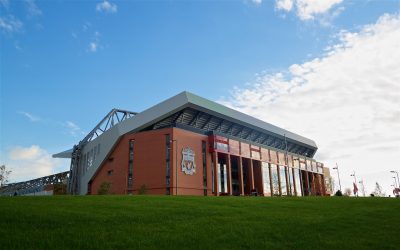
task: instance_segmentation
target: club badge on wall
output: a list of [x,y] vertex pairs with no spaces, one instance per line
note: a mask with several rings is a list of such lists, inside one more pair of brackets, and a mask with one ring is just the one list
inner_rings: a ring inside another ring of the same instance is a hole
[[196,171],[195,158],[195,153],[191,148],[187,147],[182,150],[182,161],[181,166],[182,172],[183,172],[188,175],[192,175],[197,172]]

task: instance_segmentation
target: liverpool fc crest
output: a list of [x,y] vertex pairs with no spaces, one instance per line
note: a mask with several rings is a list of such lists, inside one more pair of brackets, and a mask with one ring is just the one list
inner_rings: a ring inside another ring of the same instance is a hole
[[182,161],[181,166],[182,170],[185,174],[192,175],[196,172],[195,158],[195,154],[193,150],[188,147],[182,150]]

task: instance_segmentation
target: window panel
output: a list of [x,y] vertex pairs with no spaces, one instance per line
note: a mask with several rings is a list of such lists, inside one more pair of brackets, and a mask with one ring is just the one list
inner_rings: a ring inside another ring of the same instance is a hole
[[294,169],[294,173],[296,189],[296,195],[298,196],[302,196],[301,187],[301,171],[298,169]]
[[262,162],[262,173],[263,183],[264,195],[267,196],[271,196],[271,186],[270,175],[269,164],[265,162]]
[[281,195],[287,195],[287,191],[286,176],[285,167],[283,166],[279,166],[280,181],[281,187]]
[[271,168],[271,172],[272,188],[273,195],[279,195],[279,183],[278,170],[277,165],[273,164],[270,164]]
[[[169,195],[170,195],[170,175],[171,163],[170,159],[171,143],[171,138],[169,134],[167,134],[166,137],[166,194]],[[177,160],[176,158],[175,160]]]

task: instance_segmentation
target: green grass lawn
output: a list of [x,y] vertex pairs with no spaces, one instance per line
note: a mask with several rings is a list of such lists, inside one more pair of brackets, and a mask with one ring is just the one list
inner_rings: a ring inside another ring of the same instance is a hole
[[288,249],[400,249],[400,199],[378,198],[315,197],[301,198],[225,197],[180,197],[158,196],[55,196],[51,197],[0,197],[0,249],[18,248],[23,249],[101,248],[116,249],[136,248],[167,249],[267,249],[271,248]]

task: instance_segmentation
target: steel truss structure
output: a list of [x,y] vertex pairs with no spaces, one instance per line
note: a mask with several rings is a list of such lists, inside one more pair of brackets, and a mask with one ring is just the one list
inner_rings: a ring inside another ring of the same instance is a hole
[[247,141],[275,148],[308,157],[313,157],[316,151],[316,149],[287,140],[284,136],[279,136],[272,133],[266,133],[259,130],[230,121],[214,115],[191,108],[188,108],[176,113],[149,127],[145,130],[153,130],[168,127],[180,127],[186,129],[193,130],[205,134],[220,134],[229,137]]
[[78,194],[78,168],[81,158],[81,153],[84,146],[89,142],[95,140],[99,136],[119,123],[136,115],[138,113],[119,109],[112,109],[95,127],[85,138],[78,143],[78,145],[74,145],[71,157],[70,173],[70,177],[68,183],[68,193],[73,194]]
[[3,187],[0,190],[0,195],[4,195],[8,196],[15,195],[24,195],[36,193],[43,191],[47,185],[56,184],[66,184],[69,177],[70,172],[68,171],[47,176],[23,182],[13,183]]

